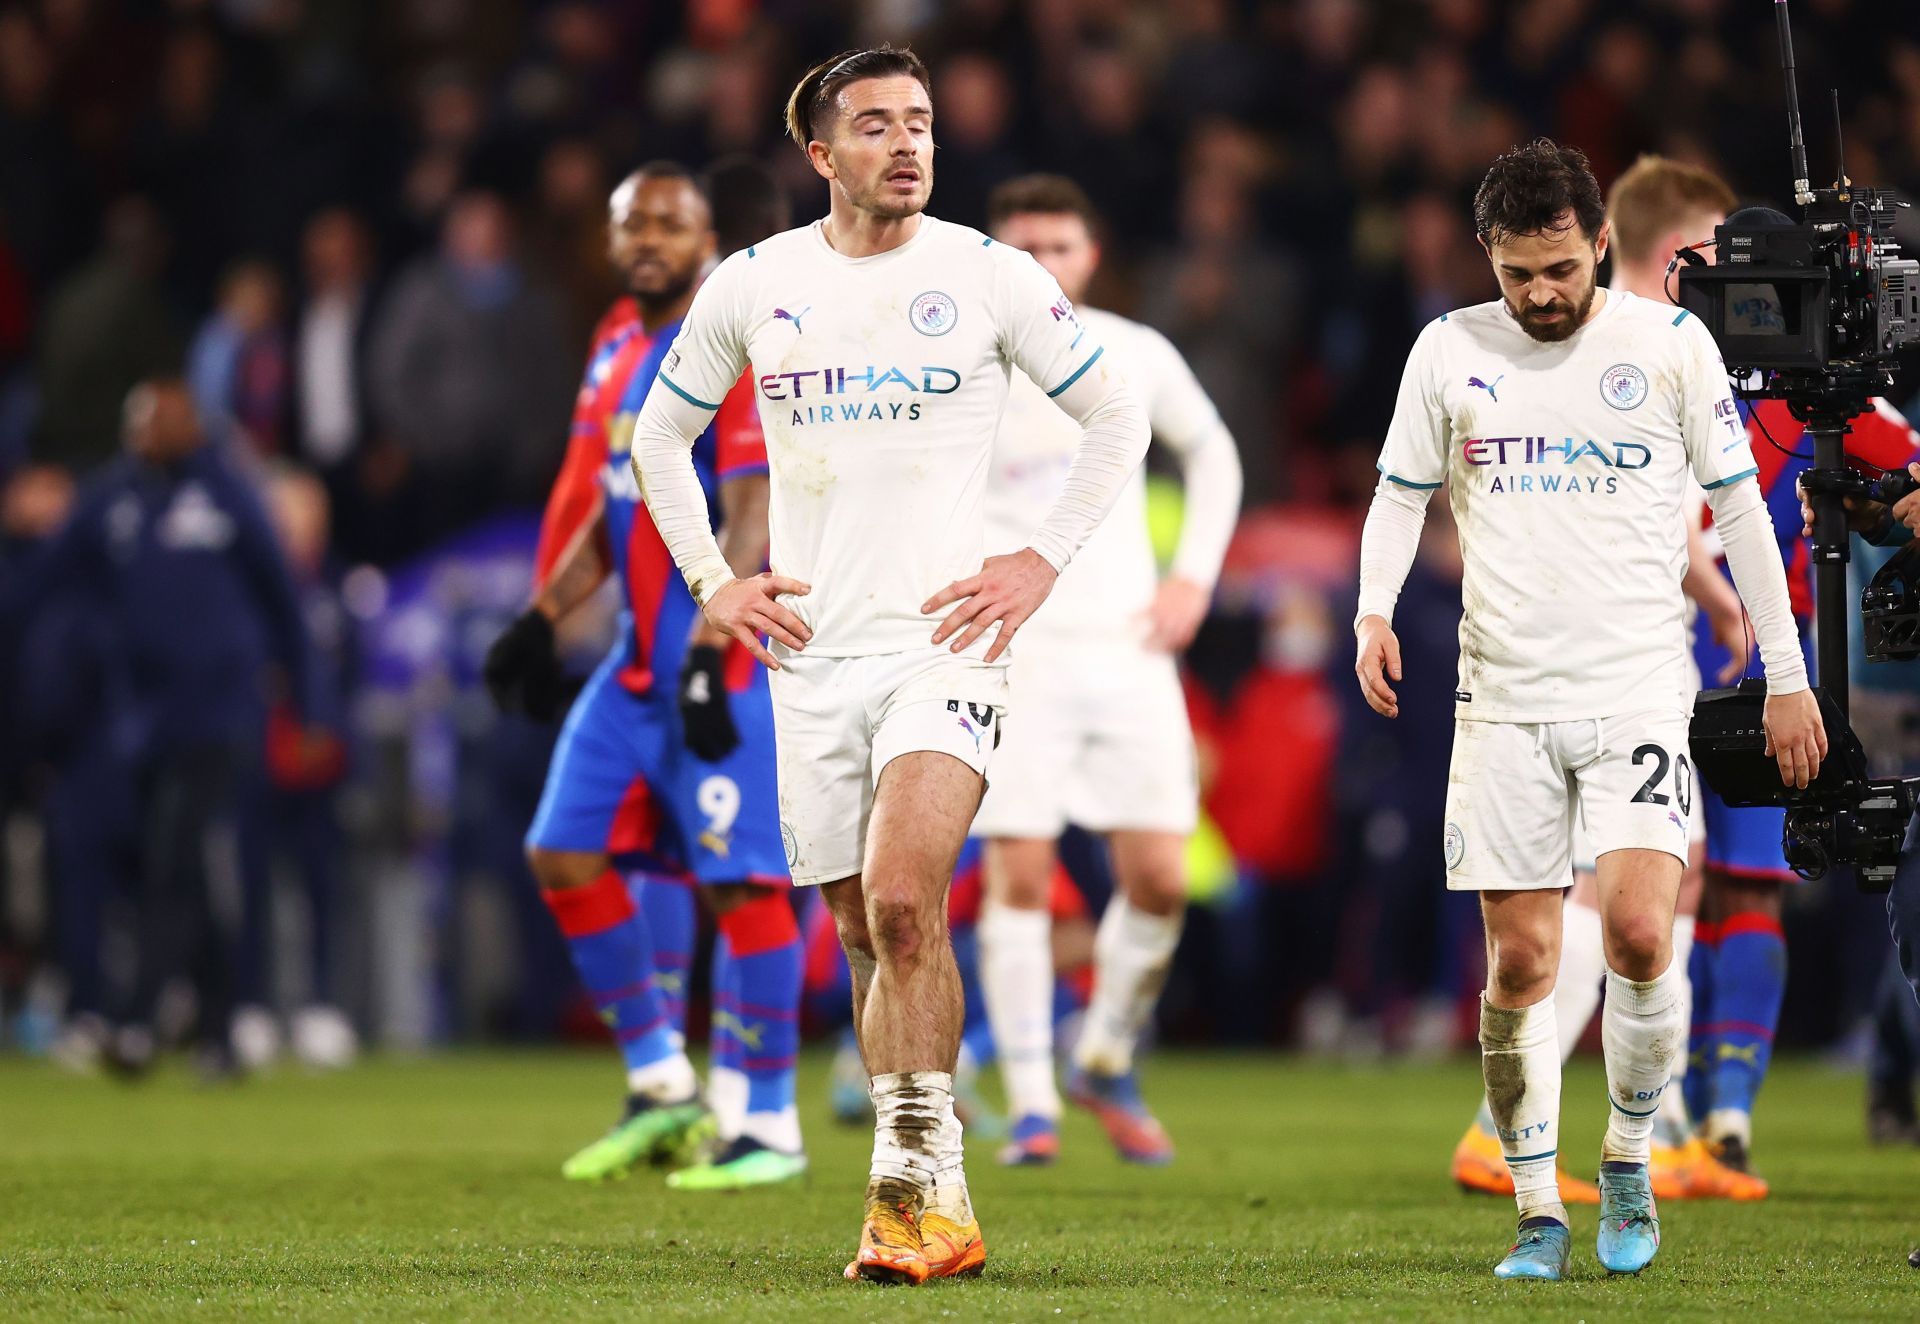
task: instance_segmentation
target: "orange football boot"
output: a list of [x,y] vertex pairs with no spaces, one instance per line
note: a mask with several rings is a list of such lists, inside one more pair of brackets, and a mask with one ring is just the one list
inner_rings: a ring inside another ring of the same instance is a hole
[[1741,1202],[1753,1202],[1767,1199],[1770,1193],[1769,1182],[1756,1174],[1741,1171],[1723,1162],[1703,1138],[1695,1134],[1681,1151],[1686,1160],[1687,1188],[1685,1197],[1700,1199],[1723,1199]]
[[963,1225],[939,1213],[929,1212],[922,1215],[919,1227],[930,1278],[976,1278],[985,1270],[986,1250],[977,1219]]
[[925,1283],[931,1272],[919,1228],[919,1217],[923,1200],[922,1192],[902,1182],[877,1180],[869,1186],[861,1236],[856,1258],[847,1265],[844,1276],[849,1280],[865,1280],[883,1284],[916,1286]]
[[[1454,1151],[1451,1167],[1451,1178],[1466,1191],[1511,1198],[1515,1193],[1511,1175],[1498,1140],[1475,1124],[1471,1124]],[[1556,1175],[1561,1201],[1568,1205],[1597,1205],[1600,1201],[1598,1188],[1571,1175],[1563,1169],[1556,1169]]]

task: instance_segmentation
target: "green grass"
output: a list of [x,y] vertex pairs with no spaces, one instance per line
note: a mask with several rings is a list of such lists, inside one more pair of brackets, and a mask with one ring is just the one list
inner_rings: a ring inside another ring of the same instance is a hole
[[[1861,1140],[1858,1083],[1807,1064],[1781,1065],[1763,1100],[1759,1153],[1777,1194],[1765,1206],[1669,1205],[1660,1260],[1641,1279],[1608,1280],[1592,1258],[1592,1211],[1575,1214],[1576,1281],[1558,1285],[1496,1283],[1489,1275],[1513,1223],[1507,1202],[1462,1197],[1445,1181],[1445,1161],[1478,1088],[1473,1064],[1353,1071],[1274,1059],[1168,1055],[1154,1061],[1149,1088],[1181,1150],[1174,1168],[1148,1172],[1119,1165],[1086,1119],[1069,1118],[1063,1164],[1049,1171],[999,1171],[986,1143],[973,1147],[973,1184],[992,1255],[983,1280],[888,1292],[839,1280],[856,1233],[868,1137],[823,1121],[823,1062],[810,1059],[802,1089],[815,1170],[808,1186],[736,1196],[674,1196],[649,1175],[590,1189],[561,1182],[558,1161],[608,1122],[618,1083],[609,1060],[586,1052],[377,1062],[340,1077],[276,1074],[235,1089],[205,1090],[174,1074],[135,1090],[64,1075],[45,1065],[0,1059],[0,1318],[570,1319],[1145,1319],[1161,1324],[1256,1317],[1320,1320],[1894,1319],[1920,1318],[1920,1277],[1903,1259],[1920,1232],[1920,1151],[1870,1151]],[[1567,1080],[1567,1149],[1596,1156],[1605,1100],[1596,1066],[1582,1062]]]

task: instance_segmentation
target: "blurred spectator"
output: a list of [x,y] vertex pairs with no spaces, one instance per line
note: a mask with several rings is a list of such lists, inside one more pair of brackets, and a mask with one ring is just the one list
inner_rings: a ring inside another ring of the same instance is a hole
[[168,244],[159,216],[147,199],[129,196],[114,203],[104,217],[100,252],[58,287],[51,298],[40,338],[39,386],[41,399],[38,453],[81,473],[113,454],[119,432],[119,404],[139,380],[177,365],[179,346],[176,323],[158,285]]
[[284,925],[272,922],[282,890],[271,890],[253,928],[256,955],[263,965],[256,984],[263,1002],[271,1007],[289,987],[297,1007],[290,1017],[288,1038],[295,1055],[310,1066],[339,1067],[352,1061],[358,1038],[346,1014],[339,946],[346,920],[345,846],[340,793],[348,771],[349,703],[355,675],[353,626],[329,558],[329,506],[325,487],[312,475],[287,465],[269,471],[267,486],[268,509],[294,579],[311,648],[313,707],[303,715],[283,699],[269,715],[266,744],[267,796],[258,845],[269,857],[258,870],[264,878],[280,863],[296,884],[304,949],[294,964],[301,978],[288,979],[271,956]]
[[298,316],[296,348],[295,421],[300,457],[331,477],[355,459],[366,433],[363,341],[366,335],[373,283],[372,241],[361,219],[350,210],[334,207],[311,219],[302,236],[302,268],[306,295]]
[[215,311],[204,321],[189,350],[187,372],[202,418],[221,442],[242,447],[261,458],[281,453],[290,387],[284,287],[280,275],[268,262],[245,259],[229,268],[222,280]]
[[445,536],[502,503],[536,503],[561,454],[576,346],[565,335],[557,298],[523,265],[508,210],[497,194],[476,193],[463,196],[447,214],[440,250],[403,268],[375,318],[367,380],[376,421],[407,459],[417,545]]
[[[230,931],[220,900],[238,884],[235,814],[259,762],[274,667],[279,689],[304,711],[311,709],[309,651],[295,593],[260,504],[223,449],[209,445],[190,391],[180,379],[141,382],[128,396],[124,407],[126,453],[91,482],[64,527],[7,586],[0,613],[13,632],[40,606],[81,615],[114,673],[92,698],[94,719],[107,726],[103,772],[121,793],[138,794],[137,968],[116,1010],[115,1060],[131,1071],[151,1062],[160,993],[170,977],[190,975],[198,1003],[197,1034],[206,1071],[231,1070],[227,1023],[231,1006]],[[97,830],[91,806],[68,805],[85,816],[85,825],[54,825],[64,835]]]

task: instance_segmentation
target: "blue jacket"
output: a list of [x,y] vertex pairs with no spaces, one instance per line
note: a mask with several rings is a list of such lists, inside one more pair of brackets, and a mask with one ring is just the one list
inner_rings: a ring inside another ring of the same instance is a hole
[[312,668],[300,602],[264,510],[249,483],[215,447],[205,446],[179,463],[163,467],[124,455],[105,466],[82,493],[66,526],[0,592],[0,615],[9,630],[29,628],[41,603],[89,603],[105,615],[124,647],[130,699],[151,738],[165,745],[215,740],[258,743],[272,664],[278,664],[300,713],[311,711]]

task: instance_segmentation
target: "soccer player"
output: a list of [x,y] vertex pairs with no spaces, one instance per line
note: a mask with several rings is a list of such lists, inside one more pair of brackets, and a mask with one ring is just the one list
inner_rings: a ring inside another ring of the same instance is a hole
[[[1186,512],[1173,571],[1159,581],[1147,530],[1144,479],[1136,472],[1118,509],[1091,539],[1025,631],[1009,676],[1019,701],[973,830],[984,839],[987,897],[979,925],[981,980],[1014,1122],[1004,1164],[1047,1164],[1057,1157],[1060,1104],[1053,1067],[1054,973],[1049,904],[1059,836],[1070,820],[1107,836],[1117,889],[1099,925],[1093,998],[1075,1052],[1068,1094],[1096,1115],[1124,1160],[1150,1164],[1170,1162],[1172,1144],[1139,1095],[1132,1056],[1177,946],[1186,902],[1185,848],[1198,814],[1194,746],[1173,654],[1190,642],[1204,614],[1237,516],[1242,474],[1233,439],[1178,351],[1159,332],[1111,313],[1081,307],[1081,323],[1122,361],[1156,437],[1179,456],[1186,485]],[[1022,546],[1057,498],[1080,432],[1025,375],[1014,373],[988,486],[989,545],[997,549]],[[1064,176],[1032,175],[1003,183],[989,196],[988,211],[994,239],[1032,254],[1077,304],[1098,266],[1097,217],[1082,188]]]
[[[1677,249],[1708,239],[1734,205],[1734,196],[1724,183],[1702,168],[1645,155],[1616,180],[1607,197],[1615,288],[1658,303],[1668,301],[1668,263]],[[1592,859],[1580,842],[1573,888],[1568,895],[1554,1000],[1561,1061],[1568,1059],[1598,1008],[1606,961]],[[1680,1088],[1662,1092],[1649,1170],[1657,1198],[1761,1199],[1768,1193],[1764,1181],[1723,1165],[1693,1131]],[[1721,653],[1711,674],[1719,684],[1736,680],[1746,664],[1746,622],[1737,594],[1715,565],[1715,557],[1697,525],[1705,494],[1694,492],[1687,501],[1688,571],[1682,587],[1702,613]],[[1678,994],[1681,1000],[1682,1045],[1674,1057],[1674,1081],[1683,1082],[1688,1061],[1683,1042],[1691,1005],[1688,958],[1693,946],[1706,844],[1700,830],[1703,807],[1697,803],[1690,821],[1688,862],[1677,901],[1673,940]],[[1484,1097],[1477,1117],[1455,1149],[1451,1174],[1464,1189],[1512,1196],[1513,1186]],[[1598,1189],[1561,1168],[1556,1177],[1565,1203],[1598,1203]],[[1703,786],[1699,801],[1711,797]]]
[[[783,836],[795,884],[822,887],[853,969],[856,1022],[877,1119],[861,1244],[847,1276],[906,1283],[981,1270],[986,1254],[968,1198],[950,1084],[963,1022],[963,996],[946,930],[946,886],[981,795],[1007,703],[1006,647],[1121,495],[1148,443],[1145,415],[1053,279],[1026,254],[924,214],[933,178],[933,113],[927,72],[911,51],[884,46],[834,57],[805,74],[788,101],[788,131],[831,190],[828,216],[733,255],[703,285],[640,416],[633,448],[650,511],[709,621],[749,647],[772,671]],[[743,577],[722,556],[706,523],[688,445],[749,363],[769,444],[773,572]],[[986,478],[1014,367],[1085,427],[1058,503],[1021,550],[984,558]]]
[[[714,981],[714,1053],[709,1092],[721,1145],[710,1159],[668,1177],[679,1189],[729,1189],[792,1180],[806,1170],[794,1094],[801,948],[779,851],[770,701],[764,676],[744,653],[702,619],[640,506],[627,454],[632,419],[716,249],[712,212],[696,184],[680,167],[657,162],[628,177],[611,198],[609,244],[637,305],[632,319],[617,319],[592,360],[577,408],[576,435],[549,515],[547,549],[565,538],[528,611],[505,635],[489,661],[490,684],[541,698],[552,689],[552,627],[613,573],[620,578],[627,606],[617,642],[571,708],[553,757],[542,801],[528,835],[528,859],[585,983],[613,1030],[627,1067],[628,1103],[622,1122],[562,1166],[570,1179],[599,1179],[681,1153],[707,1115],[671,1004],[680,992],[659,979],[661,965],[685,966],[692,925],[636,904],[613,858],[643,852],[692,874],[718,917]],[[727,563],[749,575],[765,564],[765,449],[744,388],[698,437],[702,520],[710,490],[721,508]],[[668,926],[684,930],[677,962],[660,961],[653,938]],[[572,485],[581,473],[595,484],[582,499]],[[675,886],[653,879],[642,893]]]
[[1480,1024],[1485,1086],[1519,1203],[1519,1234],[1495,1275],[1559,1280],[1568,1268],[1568,1215],[1555,1181],[1561,1072],[1553,1000],[1573,818],[1578,812],[1596,857],[1607,988],[1602,1022],[1610,1109],[1600,1168],[1599,1260],[1612,1272],[1639,1272],[1658,1251],[1659,1223],[1647,1167],[1654,1114],[1669,1079],[1680,1019],[1671,937],[1695,780],[1686,752],[1690,686],[1681,584],[1686,562],[1681,512],[1690,477],[1705,488],[1768,669],[1767,742],[1787,785],[1807,785],[1827,747],[1792,625],[1785,580],[1718,350],[1699,321],[1667,305],[1596,287],[1609,236],[1603,200],[1583,154],[1542,139],[1499,157],[1475,196],[1475,227],[1503,294],[1499,300],[1447,314],[1423,330],[1405,370],[1363,538],[1356,675],[1372,707],[1391,718],[1403,662],[1390,620],[1432,491],[1448,486],[1465,557],[1456,725],[1443,849],[1451,888],[1480,891],[1489,963]]

